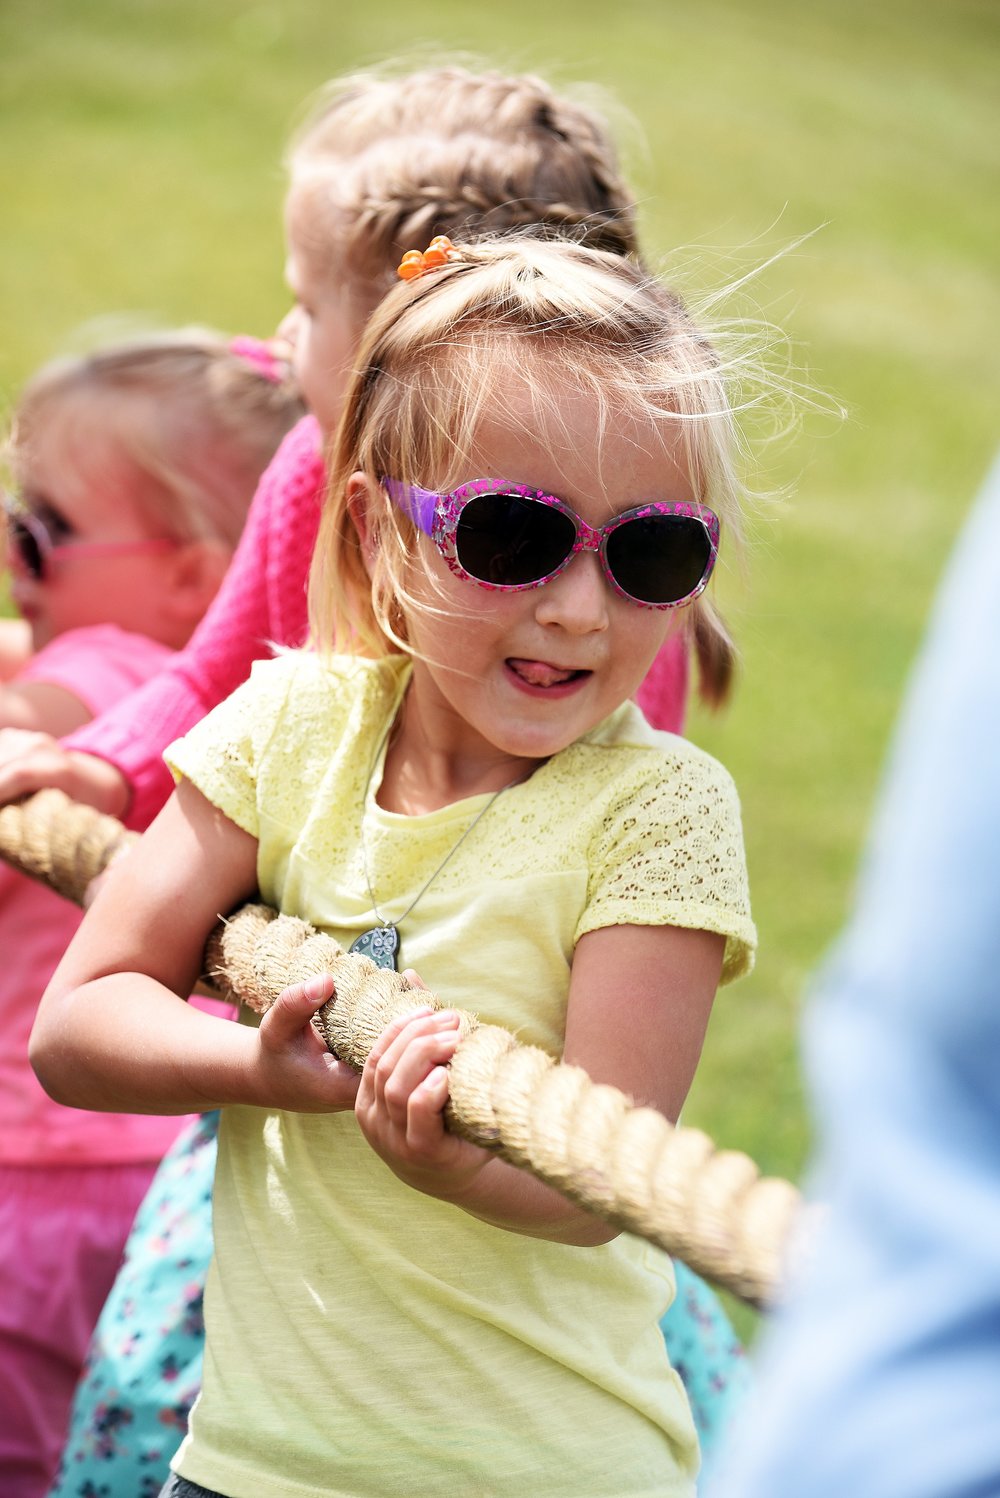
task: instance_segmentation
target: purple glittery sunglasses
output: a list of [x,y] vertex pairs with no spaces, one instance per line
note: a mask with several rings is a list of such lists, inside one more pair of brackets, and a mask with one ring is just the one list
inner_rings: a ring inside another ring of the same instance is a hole
[[642,607],[669,609],[688,603],[701,593],[710,578],[718,554],[719,519],[709,508],[694,502],[648,502],[622,513],[600,528],[591,527],[559,498],[527,486],[494,479],[471,480],[450,493],[440,494],[387,477],[382,482],[387,494],[424,534],[429,535],[455,575],[490,589],[511,592],[540,586],[560,573],[578,551],[597,551],[609,583],[619,595]]

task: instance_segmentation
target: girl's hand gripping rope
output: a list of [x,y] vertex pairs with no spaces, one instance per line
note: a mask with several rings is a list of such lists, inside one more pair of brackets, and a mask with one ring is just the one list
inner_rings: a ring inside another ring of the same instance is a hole
[[123,775],[111,764],[93,755],[65,748],[58,739],[46,733],[26,729],[8,728],[0,731],[0,805],[49,787],[60,789],[74,801],[85,803],[110,815],[121,817],[128,807],[128,789]]
[[331,975],[320,975],[284,990],[262,1018],[257,1034],[257,1046],[254,1058],[254,1089],[262,1106],[304,1112],[327,1112],[348,1110],[354,1103],[360,1080],[355,1070],[332,1054],[312,1020],[320,1008],[335,995]]
[[[389,1024],[373,1046],[363,1070],[355,1106],[357,1121],[369,1144],[402,1181],[423,1193],[446,1200],[466,1188],[490,1160],[491,1154],[445,1130],[444,1111],[448,1098],[448,1065],[461,1038],[459,1017],[454,1011],[425,1008],[400,1017]],[[413,987],[424,987],[411,971],[405,975]]]

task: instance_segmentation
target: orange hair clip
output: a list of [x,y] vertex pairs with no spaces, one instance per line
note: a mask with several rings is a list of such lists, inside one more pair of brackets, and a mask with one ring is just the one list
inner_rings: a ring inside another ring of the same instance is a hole
[[405,252],[397,269],[397,276],[406,281],[417,278],[426,271],[438,268],[449,261],[460,258],[448,236],[440,235],[432,239],[426,251],[410,250]]

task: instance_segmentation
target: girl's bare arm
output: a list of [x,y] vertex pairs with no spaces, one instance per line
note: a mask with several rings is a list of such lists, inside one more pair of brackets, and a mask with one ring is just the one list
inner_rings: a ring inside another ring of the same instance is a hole
[[63,685],[36,680],[0,684],[0,729],[19,729],[59,737],[81,727],[92,719],[92,713],[82,700]]
[[236,826],[185,781],[126,860],[112,869],[43,997],[31,1042],[31,1061],[48,1092],[64,1104],[108,1111],[180,1113],[239,1102],[302,1111],[332,1111],[353,1105],[356,1076],[329,1054],[309,1021],[331,992],[327,979],[288,992],[255,1029],[205,1014],[184,1002],[199,976],[206,938],[217,920],[256,892],[256,840]]
[[[8,681],[20,671],[28,662],[32,649],[32,640],[30,628],[26,621],[19,619],[0,619],[0,682]],[[2,546],[0,546],[0,564],[2,564]]]

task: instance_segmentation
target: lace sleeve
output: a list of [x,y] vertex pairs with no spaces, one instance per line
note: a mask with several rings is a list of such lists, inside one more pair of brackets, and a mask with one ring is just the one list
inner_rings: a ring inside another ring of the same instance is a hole
[[258,794],[258,771],[267,745],[284,711],[294,671],[294,656],[287,656],[254,665],[250,678],[165,752],[165,759],[177,779],[189,779],[209,801],[246,832],[259,839],[261,821]]
[[728,982],[751,968],[757,939],[750,912],[749,892],[738,798],[732,779],[716,760],[689,751],[682,756],[647,755],[614,789],[591,845],[588,900],[576,934],[614,924],[673,925],[716,932],[727,938],[722,980]]

